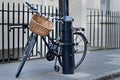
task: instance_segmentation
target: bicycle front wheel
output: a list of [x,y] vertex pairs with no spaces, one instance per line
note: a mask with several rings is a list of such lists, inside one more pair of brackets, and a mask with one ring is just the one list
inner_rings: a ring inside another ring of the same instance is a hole
[[74,54],[75,68],[76,68],[82,63],[85,58],[87,51],[87,41],[86,37],[81,33],[77,32],[73,34],[74,42]]
[[[87,52],[87,40],[86,37],[82,33],[76,32],[76,33],[73,33],[73,37],[74,39],[73,40],[74,40],[74,61],[75,61],[75,67],[74,68],[77,68],[83,61],[85,57]],[[60,52],[60,55],[58,56],[58,60],[61,66],[64,65],[62,64],[62,52]],[[62,48],[61,49],[62,49]],[[60,50],[61,51],[61,50]]]

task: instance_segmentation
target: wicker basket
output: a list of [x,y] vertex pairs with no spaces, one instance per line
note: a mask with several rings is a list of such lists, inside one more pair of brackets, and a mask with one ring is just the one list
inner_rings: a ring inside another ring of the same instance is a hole
[[32,32],[41,36],[47,36],[48,35],[50,31],[54,29],[52,22],[51,22],[47,19],[46,19],[38,14],[34,14],[30,22],[29,27],[29,28]]

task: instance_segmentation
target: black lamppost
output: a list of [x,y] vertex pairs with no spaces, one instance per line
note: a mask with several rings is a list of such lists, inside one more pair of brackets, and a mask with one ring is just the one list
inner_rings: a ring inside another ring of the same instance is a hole
[[72,28],[72,23],[73,19],[70,17],[69,16],[69,0],[59,0],[59,5],[61,9],[60,8],[60,12],[61,12],[63,16],[62,15],[63,19],[62,32],[62,40],[64,44],[63,46],[62,55],[63,67],[62,72],[63,70],[63,74],[73,74],[74,72],[74,58],[73,47],[73,43]]

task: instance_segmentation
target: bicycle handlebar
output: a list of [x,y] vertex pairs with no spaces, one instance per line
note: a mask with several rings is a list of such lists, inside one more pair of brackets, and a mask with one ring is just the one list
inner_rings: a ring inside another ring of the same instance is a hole
[[36,9],[32,6],[32,5],[27,2],[25,2],[29,8],[33,10],[38,10]]
[[[25,2],[26,4],[31,10],[40,15],[40,13],[36,10],[38,9],[34,9],[36,8],[31,4],[29,2]],[[64,20],[61,18],[52,18],[52,20],[60,21]],[[47,18],[47,19],[51,19],[49,18],[51,17]]]
[[31,6],[28,2],[24,2],[29,6]]

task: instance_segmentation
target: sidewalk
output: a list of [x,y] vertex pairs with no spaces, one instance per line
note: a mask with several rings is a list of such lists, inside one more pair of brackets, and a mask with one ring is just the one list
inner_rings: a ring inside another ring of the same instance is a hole
[[76,69],[74,74],[68,75],[63,75],[61,69],[60,72],[55,72],[53,66],[54,68],[54,61],[50,62],[45,59],[39,59],[35,60],[27,61],[19,77],[20,78],[15,78],[16,71],[20,62],[5,64],[0,64],[0,80],[91,80],[95,79],[108,80],[104,78],[107,78],[114,75],[120,75],[120,49],[115,49],[111,50],[105,50],[93,51],[89,51],[85,59],[81,65]]

